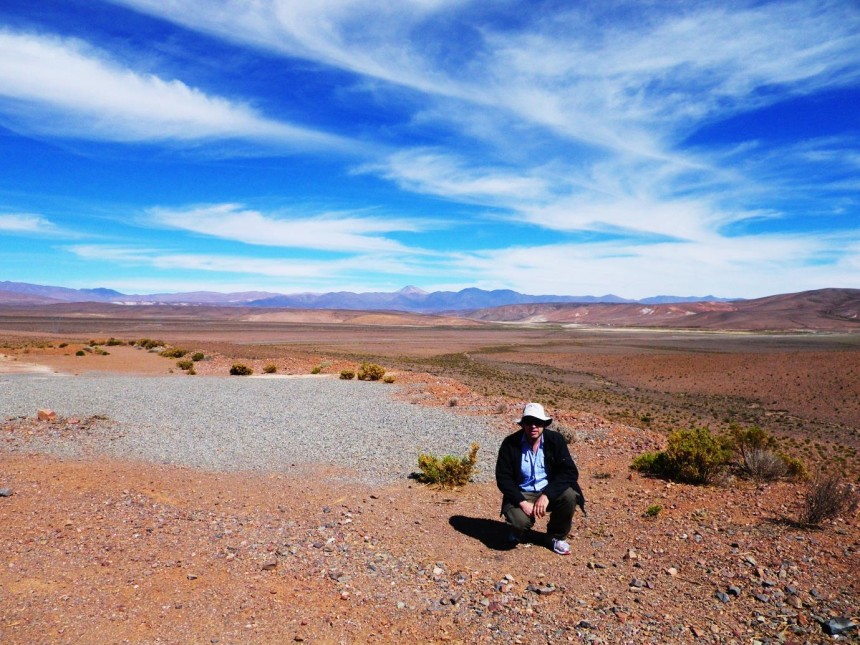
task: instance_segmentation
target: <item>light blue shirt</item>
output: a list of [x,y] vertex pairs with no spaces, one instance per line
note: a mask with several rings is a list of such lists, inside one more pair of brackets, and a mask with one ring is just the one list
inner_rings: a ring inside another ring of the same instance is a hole
[[524,434],[521,445],[522,446],[521,461],[521,476],[520,489],[523,491],[536,493],[541,491],[548,485],[547,475],[545,467],[543,444],[544,446],[544,438],[541,434],[538,450],[533,453],[531,444],[527,441]]

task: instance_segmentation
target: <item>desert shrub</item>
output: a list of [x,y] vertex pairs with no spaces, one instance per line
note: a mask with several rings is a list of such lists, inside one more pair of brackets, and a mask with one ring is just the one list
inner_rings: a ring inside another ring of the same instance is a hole
[[603,480],[607,480],[612,478],[612,474],[608,472],[603,471],[599,471],[592,474],[593,479]]
[[456,407],[459,403],[459,399],[453,397],[449,399],[447,403],[448,407]]
[[670,433],[665,451],[643,453],[631,462],[631,469],[676,481],[695,484],[704,484],[712,482],[730,460],[731,454],[731,442],[725,437],[714,436],[707,428],[678,429]]
[[389,384],[394,383],[396,378],[392,375],[388,374],[383,377],[383,382]]
[[193,366],[185,372],[189,375],[196,375],[197,373]]
[[88,353],[92,353],[93,351],[93,349],[92,348],[88,346],[85,346],[81,349],[85,352]]
[[316,366],[314,366],[311,370],[311,374],[316,375],[321,373],[323,368],[319,365]]
[[78,350],[75,354],[77,356],[85,356],[86,354],[87,353],[82,350]]
[[350,380],[354,378],[356,373],[352,370],[345,369],[340,371],[340,379],[345,380]]
[[277,372],[277,366],[273,363],[269,363],[263,367],[263,372],[267,374],[273,374]]
[[234,363],[231,367],[229,373],[236,376],[245,376],[253,374],[253,369],[243,364],[239,363]]
[[183,370],[188,370],[192,369],[194,364],[193,361],[186,359],[180,360],[176,362],[177,367]]
[[844,481],[839,474],[832,473],[819,473],[811,484],[806,494],[800,516],[800,522],[807,525],[816,526],[827,520],[833,519],[841,515],[853,514],[860,504],[860,493],[855,486]]
[[740,467],[747,474],[757,480],[768,481],[784,477],[805,478],[806,469],[800,460],[777,452],[777,439],[758,426],[744,428],[734,425],[731,429],[731,436],[734,447],[740,458]]
[[199,362],[205,358],[205,354],[202,352],[196,352],[191,356],[191,360],[195,362]]
[[58,345],[59,348],[64,348],[68,346],[68,343],[64,342]]
[[187,354],[188,350],[183,349],[179,348],[166,348],[159,353],[160,356],[168,358],[181,358]]
[[731,454],[731,443],[724,437],[715,436],[706,428],[694,428],[674,431],[668,436],[666,453],[674,473],[674,477],[679,481],[696,484],[705,484],[713,481],[716,476],[730,460]]
[[432,455],[420,454],[418,458],[418,465],[421,472],[421,482],[445,488],[451,488],[464,485],[469,482],[476,464],[479,447],[479,443],[472,443],[468,455],[461,458],[447,454],[441,459]]
[[802,479],[804,480],[809,478],[809,473],[803,461],[799,458],[783,454],[779,455],[785,464],[787,469],[786,476],[792,479]]
[[646,509],[644,513],[645,517],[654,517],[658,516],[663,509],[661,505],[657,504],[650,504]]
[[92,350],[94,354],[99,355],[109,355],[109,352],[99,347],[94,347],[93,350]]
[[138,341],[138,346],[142,347],[145,349],[150,350],[159,347],[165,346],[165,343],[162,341],[153,339],[145,338]]
[[104,343],[108,346],[117,346],[126,345],[125,341],[117,339],[113,337],[111,337]]
[[359,380],[379,381],[385,373],[385,369],[381,366],[375,363],[363,362],[360,366],[357,376]]

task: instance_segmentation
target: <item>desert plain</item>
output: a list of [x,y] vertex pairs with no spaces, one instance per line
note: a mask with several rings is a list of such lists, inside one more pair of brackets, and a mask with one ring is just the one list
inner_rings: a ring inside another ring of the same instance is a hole
[[[607,328],[544,324],[494,324],[432,316],[314,312],[221,313],[216,309],[119,309],[47,314],[23,309],[0,314],[0,380],[24,371],[60,379],[82,374],[228,378],[231,364],[242,362],[259,375],[272,363],[280,376],[306,376],[316,369],[327,379],[367,361],[379,362],[394,378],[390,395],[417,405],[445,407],[451,414],[494,419],[499,443],[480,447],[493,454],[528,400],[542,401],[570,438],[589,512],[574,519],[571,556],[560,557],[540,544],[507,546],[496,487],[488,480],[442,491],[409,479],[376,488],[329,476],[332,466],[321,459],[313,471],[211,472],[169,464],[109,460],[98,453],[99,418],[7,418],[0,424],[0,486],[12,494],[0,498],[0,541],[6,554],[0,572],[0,643],[517,642],[812,643],[859,639],[857,627],[830,636],[832,625],[860,623],[860,526],[855,512],[811,528],[797,522],[809,482],[780,480],[764,483],[733,475],[711,486],[691,486],[643,476],[629,468],[636,455],[663,447],[669,430],[701,425],[721,433],[734,424],[759,426],[779,439],[780,449],[802,460],[811,474],[837,471],[849,483],[860,478],[860,332],[765,332]],[[130,345],[105,345],[108,338],[124,341],[148,338],[206,354],[189,376],[172,360]],[[40,436],[74,443],[86,435],[92,449],[86,458],[61,458],[38,451]],[[106,352],[75,355],[93,342]]]

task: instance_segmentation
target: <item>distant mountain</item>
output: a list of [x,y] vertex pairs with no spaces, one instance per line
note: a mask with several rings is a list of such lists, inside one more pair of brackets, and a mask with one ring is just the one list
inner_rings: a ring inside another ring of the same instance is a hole
[[[457,312],[513,305],[540,303],[588,303],[689,302],[705,300],[701,298],[662,296],[639,301],[625,299],[615,295],[589,296],[529,295],[506,289],[488,291],[477,288],[467,288],[456,292],[448,291],[427,292],[415,286],[408,286],[394,292],[370,292],[362,293],[344,292],[281,294],[257,291],[225,293],[207,291],[140,295],[126,294],[107,288],[75,289],[6,281],[0,283],[0,304],[5,302],[21,304],[25,301],[7,294],[25,294],[31,304],[48,304],[52,302],[90,302],[145,305],[166,304],[232,306],[246,306],[262,308],[336,309],[341,310],[390,310],[420,313]],[[722,299],[707,297],[716,302]]]
[[662,327],[719,330],[860,330],[860,289],[822,289],[791,294],[785,294],[756,299],[732,301],[677,302],[665,304],[623,303],[619,304],[545,303],[510,305],[473,311],[462,314],[471,319],[487,322],[513,322],[525,324],[544,323],[603,326],[634,327]]

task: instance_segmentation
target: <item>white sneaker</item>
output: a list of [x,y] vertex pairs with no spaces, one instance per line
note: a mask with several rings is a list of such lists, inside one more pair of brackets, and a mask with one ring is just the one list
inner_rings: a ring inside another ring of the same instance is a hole
[[569,544],[565,541],[560,539],[552,539],[552,547],[554,552],[560,555],[569,555],[571,551]]

